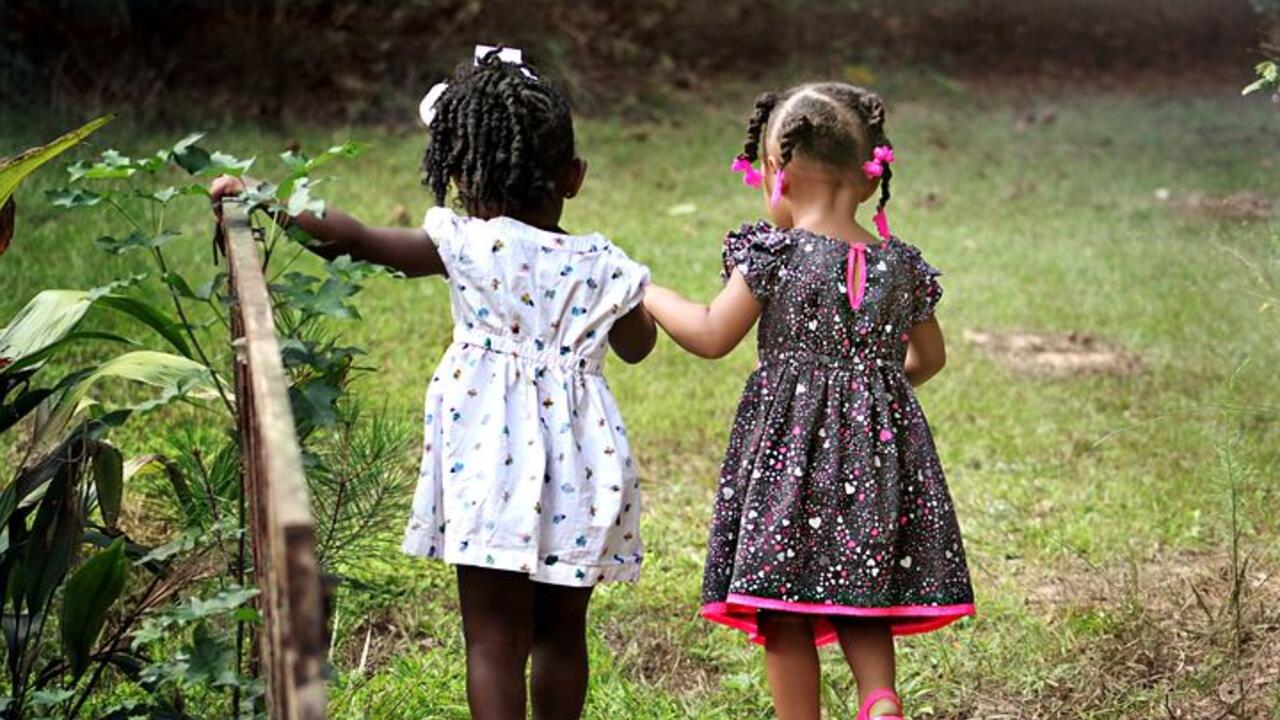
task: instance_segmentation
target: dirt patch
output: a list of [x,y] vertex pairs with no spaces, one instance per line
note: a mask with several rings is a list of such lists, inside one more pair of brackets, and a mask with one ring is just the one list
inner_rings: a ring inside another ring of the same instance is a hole
[[1046,710],[1030,714],[1034,717],[1057,716],[1047,708],[1070,708],[1079,713],[1091,705],[1100,708],[1120,704],[1138,688],[1164,694],[1164,716],[1172,720],[1198,720],[1202,718],[1263,718],[1276,710],[1280,680],[1280,660],[1274,651],[1280,638],[1280,567],[1245,564],[1237,591],[1230,558],[1224,554],[1183,553],[1158,562],[1103,569],[1079,562],[1046,578],[1024,577],[1019,582],[1026,587],[1028,605],[1042,606],[1057,622],[1091,626],[1099,636],[1074,652],[1086,654],[1084,666],[1091,667],[1096,676],[1071,688],[1059,688],[1063,697],[1037,697]]
[[1096,336],[1087,333],[1073,332],[1052,334],[1018,331],[1004,332],[965,330],[963,336],[966,341],[982,350],[999,363],[1020,374],[1035,376],[1064,377],[1088,375],[1126,376],[1138,372],[1144,366],[1138,356]]
[[1197,191],[1174,197],[1167,189],[1161,188],[1155,192],[1156,199],[1166,202],[1172,211],[1189,216],[1205,216],[1216,219],[1240,221],[1256,221],[1269,219],[1273,216],[1275,203],[1273,199],[1253,191],[1242,191],[1225,195],[1219,195]]

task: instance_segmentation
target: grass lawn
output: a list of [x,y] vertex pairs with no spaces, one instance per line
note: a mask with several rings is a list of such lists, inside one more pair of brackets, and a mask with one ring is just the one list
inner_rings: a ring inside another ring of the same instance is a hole
[[[890,133],[899,152],[890,215],[895,230],[946,273],[939,317],[951,343],[949,368],[921,391],[964,527],[979,614],[936,634],[900,641],[901,687],[911,718],[1116,718],[1216,717],[1243,692],[1238,716],[1280,718],[1280,663],[1266,652],[1280,640],[1280,553],[1275,546],[1280,458],[1280,308],[1275,307],[1280,225],[1269,219],[1243,221],[1215,208],[1211,198],[1247,190],[1280,197],[1280,115],[1264,101],[1239,98],[1231,86],[1215,97],[1073,94],[1017,95],[974,90],[964,95],[903,80],[890,80]],[[601,588],[593,605],[590,718],[763,718],[771,716],[760,651],[738,635],[696,618],[704,541],[719,459],[742,384],[755,359],[749,343],[718,363],[694,359],[665,339],[651,358],[635,368],[611,359],[608,371],[645,473],[647,567],[638,585]],[[717,289],[722,233],[763,210],[729,171],[753,92],[744,89],[670,113],[662,123],[580,122],[581,150],[591,163],[587,185],[567,209],[569,230],[602,230],[652,270],[655,281],[705,299]],[[391,555],[351,571],[385,589],[381,595],[345,591],[340,598],[331,716],[375,720],[465,717],[463,647],[449,569]],[[421,394],[450,334],[446,287],[439,280],[380,280],[371,283],[347,332],[380,369],[361,392],[416,428]],[[369,145],[363,157],[339,166],[322,195],[372,223],[419,216],[430,202],[417,181],[422,135],[371,128],[278,130],[234,125],[215,130],[208,146],[271,159],[291,139],[313,148],[349,138]],[[7,318],[41,288],[99,286],[131,269],[92,246],[108,229],[106,213],[55,211],[41,194],[64,179],[47,169],[19,193],[19,236],[0,262],[0,317]],[[1085,332],[1120,346],[1140,359],[1138,372],[1050,378],[1016,373],[965,339],[965,331]],[[122,116],[96,143],[142,154],[185,134],[141,128]],[[210,223],[194,202],[173,255],[192,270],[208,260]],[[829,717],[851,717],[856,710],[849,674],[834,652],[826,656]],[[1242,552],[1250,558],[1239,604],[1232,604],[1230,468],[1236,469]],[[0,156],[53,134],[48,122],[0,115]],[[131,426],[118,438],[132,455],[156,448],[159,422],[200,423],[185,411]],[[356,671],[368,638],[367,672]],[[385,529],[390,547],[397,541],[399,526]]]

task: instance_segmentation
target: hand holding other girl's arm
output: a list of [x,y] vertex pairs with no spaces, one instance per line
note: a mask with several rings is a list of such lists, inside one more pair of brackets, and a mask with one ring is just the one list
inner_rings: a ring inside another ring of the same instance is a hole
[[[357,219],[334,208],[329,208],[321,219],[308,211],[292,217],[275,217],[276,222],[295,224],[307,232],[315,241],[307,246],[309,250],[327,259],[348,255],[355,259],[383,265],[412,277],[447,273],[437,248],[422,228],[376,227],[367,226]],[[210,195],[215,204],[224,198],[236,196],[243,191],[246,182],[228,175],[215,179],[210,188]]]
[[674,341],[690,353],[706,358],[721,358],[733,350],[747,334],[760,315],[761,306],[751,292],[740,272],[734,269],[725,287],[708,306],[687,300],[672,290],[651,284],[646,291],[644,306],[657,322]]

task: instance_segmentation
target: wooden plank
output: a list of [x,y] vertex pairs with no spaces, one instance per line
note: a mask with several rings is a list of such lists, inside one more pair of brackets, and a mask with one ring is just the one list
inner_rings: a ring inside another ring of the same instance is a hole
[[321,578],[315,550],[315,530],[284,370],[261,260],[245,208],[239,203],[223,203],[223,229],[230,273],[236,353],[235,371],[250,526],[256,579],[263,618],[258,644],[260,665],[266,676],[268,715],[273,720],[323,720],[326,715],[325,657],[326,643]]

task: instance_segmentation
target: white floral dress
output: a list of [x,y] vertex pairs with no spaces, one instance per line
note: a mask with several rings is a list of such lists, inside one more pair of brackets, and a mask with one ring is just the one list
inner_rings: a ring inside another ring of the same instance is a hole
[[461,564],[521,572],[540,582],[576,586],[637,578],[642,558],[638,477],[616,402],[601,372],[611,325],[640,303],[649,272],[599,234],[575,236],[544,231],[507,217],[485,220],[463,217],[439,206],[427,212],[423,226],[438,248],[448,274],[455,335],[426,391],[422,464],[403,549],[410,554]]

